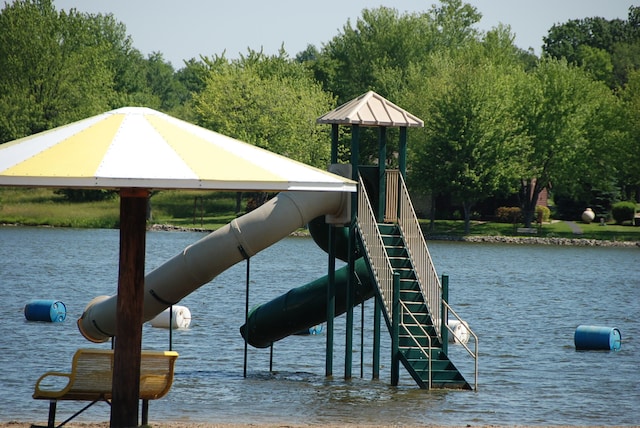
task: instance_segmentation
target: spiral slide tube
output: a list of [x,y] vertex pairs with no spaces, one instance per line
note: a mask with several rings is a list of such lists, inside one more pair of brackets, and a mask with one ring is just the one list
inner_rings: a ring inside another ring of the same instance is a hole
[[[240,327],[241,334],[251,346],[258,348],[264,348],[281,339],[319,324],[327,320],[327,294],[328,276],[324,276],[303,286],[295,288],[265,304],[255,307],[249,315],[247,324]],[[355,272],[358,279],[354,286],[354,304],[357,305],[374,296],[375,292],[369,269],[363,257],[355,261]],[[345,313],[347,309],[346,294],[349,272],[345,266],[335,271],[335,317]]]
[[[259,348],[268,347],[274,342],[327,321],[327,296],[328,276],[324,276],[300,287],[292,289],[286,293],[264,304],[259,305],[251,310],[246,324],[240,327],[240,332],[250,345]],[[357,278],[352,292],[355,306],[374,296],[375,292],[375,285],[368,266],[356,247],[355,273]],[[345,313],[347,308],[346,301],[349,274],[347,266],[335,271],[335,317]],[[317,217],[307,224],[312,237],[317,245],[325,251],[329,251],[328,235],[330,226],[326,222],[324,217]],[[347,262],[348,258],[348,227],[335,228],[335,243],[334,250],[337,258]]]
[[[336,192],[282,192],[259,208],[236,219],[186,248],[179,254],[145,276],[145,287],[143,321],[149,321],[172,304],[177,304],[183,298],[228,268],[277,242],[315,218],[322,215],[331,215],[340,216],[348,205],[349,194]],[[79,329],[85,338],[93,342],[105,342],[116,333],[116,296],[97,296],[87,306],[78,322]]]

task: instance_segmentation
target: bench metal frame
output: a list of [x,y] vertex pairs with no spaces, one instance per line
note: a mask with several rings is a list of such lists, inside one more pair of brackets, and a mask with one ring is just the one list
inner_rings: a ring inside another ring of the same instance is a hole
[[[111,381],[113,370],[113,350],[93,349],[79,349],[73,356],[71,373],[49,372],[45,373],[37,380],[33,399],[48,399],[50,403],[47,427],[32,424],[32,428],[60,428],[98,402],[103,401],[111,406]],[[179,354],[174,351],[151,351],[143,350],[141,356],[141,385],[140,398],[142,402],[142,425],[148,425],[148,400],[160,398],[167,394],[173,381],[175,361]],[[85,406],[56,427],[55,421],[57,402],[62,400],[73,401],[91,401]],[[60,390],[41,388],[41,381],[48,377],[64,377],[68,379],[66,386]],[[91,375],[97,376],[104,384],[93,389],[87,389],[86,385],[77,389],[76,380],[81,384],[85,381],[84,377],[91,377]],[[143,389],[142,385],[146,381],[153,382],[152,387]],[[162,363],[163,367],[153,367],[154,360]],[[94,373],[91,365],[92,361],[97,366]]]

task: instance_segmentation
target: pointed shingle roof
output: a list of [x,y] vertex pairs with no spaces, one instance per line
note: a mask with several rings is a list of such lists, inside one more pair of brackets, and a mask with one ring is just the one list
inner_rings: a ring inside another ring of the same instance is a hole
[[315,121],[320,124],[332,124],[374,126],[401,127],[424,127],[423,121],[405,110],[392,103],[373,91],[370,91],[350,101],[327,113]]

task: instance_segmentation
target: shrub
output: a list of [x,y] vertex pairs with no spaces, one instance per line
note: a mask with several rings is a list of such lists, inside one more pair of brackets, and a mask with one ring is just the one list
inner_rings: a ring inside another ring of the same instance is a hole
[[635,202],[617,202],[612,207],[612,215],[614,220],[616,224],[621,224],[625,221],[633,221],[635,213]]
[[537,205],[535,208],[536,219],[540,220],[540,218],[542,222],[549,222],[551,212],[549,208],[545,206]]
[[496,209],[496,218],[497,222],[506,223],[514,223],[521,222],[523,218],[522,217],[521,209],[518,207],[500,207]]

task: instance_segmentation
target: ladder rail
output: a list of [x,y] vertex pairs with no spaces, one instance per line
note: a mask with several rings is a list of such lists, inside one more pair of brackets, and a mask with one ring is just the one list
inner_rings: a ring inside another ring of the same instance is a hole
[[367,194],[362,176],[359,176],[358,197],[358,206],[357,225],[360,232],[361,239],[365,248],[365,253],[375,277],[381,299],[389,320],[391,320],[393,315],[393,268],[385,248],[375,215]]
[[[465,324],[465,326],[470,335],[473,337],[474,345],[474,351],[471,350],[467,344],[468,343],[460,342],[458,343],[463,346],[466,351],[474,360],[474,390],[477,391],[478,389],[478,356],[479,358],[478,350],[479,342],[478,337],[472,329]],[[446,310],[448,314],[452,314],[458,321],[463,322],[462,318],[459,316],[447,302],[443,302],[445,306]],[[453,329],[446,325],[447,330],[452,334],[454,334]]]
[[[404,239],[408,255],[414,268],[414,272],[432,318],[436,324],[442,319],[442,302],[446,311],[454,316],[458,321],[463,322],[462,318],[455,312],[447,302],[442,300],[442,285],[436,271],[420,226],[404,180],[399,170],[386,170],[386,179],[385,222],[394,222],[398,224]],[[467,329],[474,340],[475,348],[473,352],[466,344],[462,344],[467,352],[474,359],[474,391],[478,386],[478,361],[479,357],[478,350],[479,341],[476,333],[466,324]],[[442,341],[442,329],[436,329],[437,336]],[[444,328],[453,333],[447,324]]]
[[[409,337],[411,338],[423,355],[425,355],[428,361],[428,389],[432,389],[432,378],[433,374],[432,367],[432,359],[431,350],[433,349],[431,341],[431,337],[420,322],[416,318],[409,308],[406,305],[404,301],[400,301],[401,314],[400,319],[400,324],[404,329]],[[426,350],[419,342],[418,338],[412,333],[408,327],[409,325],[404,322],[404,317],[405,313],[409,315],[414,323],[410,326],[418,327],[423,335],[427,338],[428,346]]]
[[[441,319],[441,308],[442,286],[434,266],[405,183],[402,176],[398,170],[386,170],[387,192],[385,220],[396,222],[401,230],[409,257],[414,268],[415,273],[432,319],[437,320]],[[441,332],[437,331],[438,337],[442,341]]]

